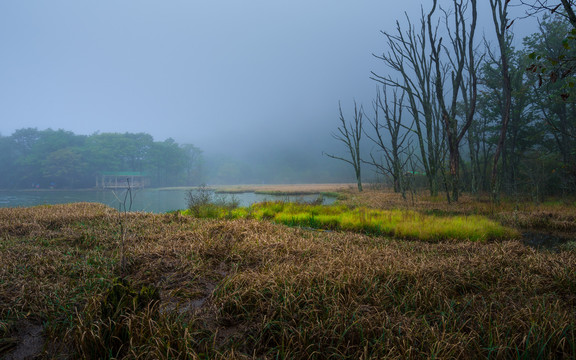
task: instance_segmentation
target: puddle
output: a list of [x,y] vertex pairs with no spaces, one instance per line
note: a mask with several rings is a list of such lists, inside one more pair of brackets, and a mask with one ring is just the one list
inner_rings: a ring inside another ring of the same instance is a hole
[[560,246],[568,242],[576,241],[576,239],[571,237],[566,237],[560,236],[553,234],[548,233],[532,232],[523,232],[522,235],[522,242],[527,245],[534,248],[541,249],[545,249],[552,250],[556,249]]

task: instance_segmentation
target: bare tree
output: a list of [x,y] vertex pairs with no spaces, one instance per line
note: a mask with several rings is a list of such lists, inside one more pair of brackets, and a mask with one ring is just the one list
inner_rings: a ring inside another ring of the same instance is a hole
[[[406,196],[406,188],[403,178],[407,157],[404,151],[409,147],[408,136],[410,133],[412,125],[408,127],[403,124],[403,112],[404,100],[406,93],[403,89],[399,96],[396,87],[392,92],[392,106],[388,100],[388,93],[386,85],[384,85],[382,91],[378,90],[376,98],[373,103],[374,113],[374,117],[369,120],[373,130],[373,134],[366,132],[366,136],[375,144],[378,153],[382,155],[380,161],[371,151],[370,156],[370,161],[363,161],[375,167],[379,173],[392,178],[393,182],[394,191],[402,193],[404,199]],[[384,116],[384,123],[380,119],[380,113],[382,112]]]
[[[434,84],[448,146],[449,158],[449,175],[447,179],[448,191],[447,196],[450,203],[450,194],[455,202],[459,199],[460,144],[473,120],[476,108],[477,86],[477,78],[476,74],[478,65],[475,61],[475,48],[474,39],[477,20],[477,0],[463,1],[454,0],[452,12],[444,11],[447,30],[451,45],[450,50],[441,43],[443,39],[438,37],[433,25],[433,16],[437,6],[437,0],[434,0],[432,8],[427,16],[428,36],[431,46],[431,56],[435,71]],[[459,125],[458,116],[458,103],[464,95],[466,102],[466,106],[460,115],[462,119]],[[446,73],[450,74],[450,97],[446,98],[446,93],[444,77]],[[471,24],[467,26],[467,12],[470,5],[471,15]],[[442,58],[442,50],[446,50],[444,55],[449,60],[446,64]],[[453,28],[450,28],[450,20],[452,20]]]
[[502,81],[502,101],[501,116],[500,135],[496,146],[493,163],[491,177],[491,188],[493,200],[497,200],[499,192],[498,165],[499,160],[506,138],[506,133],[511,114],[512,94],[511,78],[509,72],[508,45],[506,39],[506,30],[509,28],[507,7],[510,0],[490,0],[491,10],[500,52],[500,65]]
[[342,110],[340,102],[339,105],[339,111],[341,124],[338,128],[336,133],[332,133],[333,137],[345,145],[349,156],[348,158],[325,153],[325,155],[331,158],[343,161],[353,166],[357,182],[358,191],[362,192],[361,169],[361,163],[360,146],[363,129],[363,111],[362,106],[358,108],[355,100],[354,102],[354,122],[346,122]]
[[398,75],[398,79],[388,76],[382,76],[372,72],[372,79],[388,86],[401,89],[407,98],[407,109],[410,115],[414,120],[414,132],[417,136],[418,148],[420,155],[420,160],[425,171],[428,183],[430,194],[434,196],[438,194],[438,181],[444,149],[443,133],[441,130],[441,126],[431,80],[432,76],[432,66],[426,28],[426,18],[422,12],[418,31],[406,14],[407,24],[407,30],[402,29],[399,22],[396,23],[396,33],[381,32],[386,38],[386,44],[389,50],[380,56],[374,55],[378,59],[382,60],[387,67]]

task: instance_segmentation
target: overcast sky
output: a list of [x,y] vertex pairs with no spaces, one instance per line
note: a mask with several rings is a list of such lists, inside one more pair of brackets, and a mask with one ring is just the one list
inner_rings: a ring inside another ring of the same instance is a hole
[[[70,130],[78,134],[91,134],[97,132],[146,132],[161,140],[171,137],[180,143],[193,143],[208,152],[242,152],[260,149],[300,147],[318,155],[325,141],[331,141],[330,132],[338,126],[338,100],[347,108],[352,108],[353,98],[368,105],[377,86],[369,77],[370,71],[383,72],[382,65],[371,54],[386,51],[380,30],[393,31],[395,19],[403,19],[404,11],[417,19],[422,3],[426,8],[432,1],[353,0],[86,0],[2,0],[0,6],[0,134],[9,135],[16,129],[30,127]],[[487,15],[488,0],[480,0],[481,16]],[[525,36],[528,32],[521,22],[513,28]],[[491,34],[493,29],[486,24],[484,32]]]

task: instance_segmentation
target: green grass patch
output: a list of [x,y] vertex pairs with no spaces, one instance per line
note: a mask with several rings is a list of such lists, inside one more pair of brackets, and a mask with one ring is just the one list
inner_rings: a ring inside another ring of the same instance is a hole
[[[484,241],[516,238],[520,237],[519,232],[480,215],[455,215],[423,213],[418,211],[397,209],[391,210],[379,210],[362,207],[352,209],[343,205],[314,205],[297,203],[275,202],[262,202],[247,208],[239,208],[230,210],[212,205],[209,210],[200,212],[200,217],[211,218],[251,218],[261,220],[270,220],[274,222],[291,226],[307,227],[316,229],[349,231],[377,235],[384,235],[399,238],[415,239],[433,242],[443,240],[455,239],[459,240]],[[184,214],[191,215],[191,211],[183,211]],[[208,216],[202,216],[206,211]]]

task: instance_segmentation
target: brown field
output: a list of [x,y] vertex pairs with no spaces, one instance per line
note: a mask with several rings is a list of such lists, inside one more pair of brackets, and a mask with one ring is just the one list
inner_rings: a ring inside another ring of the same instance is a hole
[[[0,358],[38,358],[85,359],[112,358],[135,359],[362,359],[576,358],[576,247],[569,241],[553,249],[537,249],[515,239],[495,242],[443,241],[436,243],[392,239],[347,232],[312,231],[253,220],[204,220],[175,214],[121,213],[100,204],[77,204],[0,209]],[[413,203],[381,191],[361,193],[346,188],[346,202],[382,208],[405,206],[431,212],[482,213],[524,229],[557,230],[567,234],[574,229],[574,207],[568,204],[531,205],[506,203],[495,205],[465,197],[460,204],[447,206],[443,200],[420,197]]]

